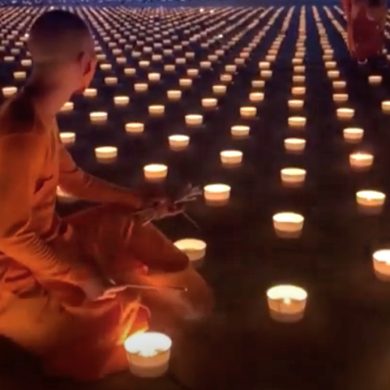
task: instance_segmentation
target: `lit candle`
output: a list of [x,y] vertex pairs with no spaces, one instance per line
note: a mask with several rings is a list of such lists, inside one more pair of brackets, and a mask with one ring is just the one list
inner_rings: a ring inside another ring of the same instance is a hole
[[253,88],[263,88],[265,85],[265,81],[263,80],[252,80],[251,84]]
[[65,113],[73,111],[74,107],[74,103],[69,101],[65,103],[64,104],[61,109],[60,111],[63,113]]
[[135,68],[131,68],[125,67],[123,71],[126,76],[132,76],[136,75],[136,70]]
[[307,78],[303,75],[293,75],[292,80],[294,84],[304,84],[306,79]]
[[171,339],[167,336],[161,333],[149,332],[137,333],[127,338],[124,345],[127,355],[130,370],[133,375],[140,377],[145,377],[153,378],[163,376],[167,371],[169,366],[170,354],[172,343]]
[[220,77],[220,81],[226,83],[230,83],[233,79],[232,75],[230,74],[222,74]]
[[157,182],[164,181],[166,178],[168,174],[168,168],[166,165],[162,164],[147,164],[149,165],[145,165],[143,169],[144,173],[145,180],[152,182]]
[[382,111],[382,112],[386,114],[390,114],[390,100],[386,100],[388,101],[382,101],[381,105]]
[[144,131],[144,124],[139,122],[130,122],[125,124],[125,129],[127,133],[134,134],[142,134]]
[[186,135],[176,134],[177,135],[173,135],[169,136],[169,145],[171,150],[176,151],[180,151],[185,150],[188,146],[190,141],[190,137]]
[[179,101],[182,97],[182,91],[180,90],[168,90],[167,92],[167,96],[170,101]]
[[224,184],[211,184],[204,187],[204,197],[207,205],[214,206],[224,206],[229,202],[231,190],[231,186]]
[[340,77],[340,71],[336,70],[331,70],[327,72],[328,78],[331,79],[336,79]]
[[371,215],[375,215],[381,213],[386,199],[386,195],[382,192],[377,191],[373,190],[361,190],[356,193],[356,200],[358,205],[359,211],[365,214]]
[[17,87],[13,86],[2,87],[2,93],[5,98],[8,98],[14,96],[17,92]]
[[270,64],[271,66],[270,62],[266,61],[261,61],[258,63],[259,69],[264,70],[270,69]]
[[148,87],[149,87],[147,83],[135,83],[134,86],[134,91],[138,93],[143,93],[148,91]]
[[189,114],[185,116],[185,121],[187,126],[195,127],[197,126],[201,126],[203,123],[203,115],[197,114]]
[[373,86],[377,86],[381,84],[382,82],[382,76],[380,75],[370,75],[368,78],[368,80],[369,84]]
[[186,89],[191,87],[193,82],[192,79],[186,78],[181,78],[180,77],[179,82],[180,87],[185,88],[186,88]]
[[257,114],[257,109],[256,107],[248,106],[243,106],[245,107],[240,107],[240,114],[242,118],[255,118]]
[[294,65],[293,71],[294,73],[299,74],[303,74],[305,71],[305,66],[303,65],[296,65],[295,67]]
[[130,100],[128,96],[114,96],[114,104],[117,106],[126,106],[128,105]]
[[237,70],[237,66],[232,64],[229,64],[225,66],[225,71],[228,73],[235,73]]
[[104,80],[105,84],[110,86],[117,85],[118,81],[117,77],[115,77],[109,76],[111,77],[106,77]]
[[150,63],[150,61],[142,60],[144,61],[140,61],[139,64],[140,68],[145,69],[149,67]]
[[84,90],[83,95],[85,97],[92,98],[97,96],[97,89],[95,88],[88,88]]
[[282,212],[274,215],[273,218],[273,225],[276,233],[279,238],[299,238],[301,235],[304,223],[304,218],[302,215],[292,212]]
[[225,150],[220,152],[220,159],[224,167],[237,167],[241,165],[243,157],[243,153],[241,151],[237,150]]
[[307,123],[306,117],[300,116],[293,116],[288,118],[288,123],[289,127],[302,129],[303,128],[306,126],[306,121]]
[[300,287],[292,285],[277,285],[267,290],[267,300],[271,318],[280,322],[296,322],[303,319],[308,295],[306,291]]
[[341,120],[349,120],[353,119],[355,112],[355,110],[351,108],[348,108],[344,107],[342,108],[338,108],[336,112],[337,114],[337,118]]
[[90,115],[90,119],[91,123],[96,124],[102,124],[107,122],[108,115],[107,112],[102,111],[100,112],[91,112]]
[[302,86],[296,87],[296,86],[291,88],[291,94],[294,96],[304,96],[306,92],[306,88]]
[[334,94],[333,95],[333,101],[336,103],[343,103],[347,102],[349,97],[348,94],[344,93],[336,93]]
[[218,100],[215,98],[203,98],[201,101],[202,107],[205,108],[210,109],[214,109],[216,108],[218,104]]
[[198,239],[190,238],[186,238],[176,241],[174,244],[178,249],[186,254],[190,261],[190,264],[196,268],[199,268],[203,263],[204,258],[206,254],[207,244],[203,241]]
[[95,155],[96,159],[100,162],[110,162],[114,161],[117,157],[117,147],[111,146],[103,146],[99,147],[95,147]]
[[260,77],[266,80],[269,80],[272,76],[273,73],[272,70],[261,70],[260,73]]
[[286,151],[292,153],[301,153],[305,150],[306,144],[306,140],[301,138],[286,138],[284,141],[284,146]]
[[62,143],[66,145],[70,145],[74,144],[74,143],[76,139],[76,134],[73,132],[61,132],[59,135]]
[[100,69],[103,71],[108,71],[112,69],[112,65],[111,64],[103,63],[104,64],[100,64]]
[[21,65],[24,67],[30,67],[32,64],[32,60],[30,59],[25,59],[21,60]]
[[282,169],[281,170],[281,179],[283,184],[287,187],[298,187],[303,185],[305,181],[306,175],[306,171],[307,170],[299,168],[290,167]]
[[165,106],[163,105],[151,105],[148,107],[149,115],[155,117],[163,116],[165,113]]
[[148,76],[148,80],[153,83],[156,83],[160,81],[161,79],[161,74],[159,73],[149,73]]
[[234,138],[239,138],[241,139],[246,138],[248,137],[250,132],[250,128],[249,126],[241,125],[235,125],[231,127],[231,133]]
[[373,267],[376,275],[379,280],[386,281],[390,281],[390,249],[381,249],[374,252],[372,257],[373,263]]
[[188,69],[187,71],[187,75],[192,78],[197,77],[199,74],[199,70],[195,68],[191,68],[193,69]]
[[325,61],[325,68],[328,69],[335,69],[337,67],[337,63],[334,61]]
[[24,71],[15,71],[13,74],[14,79],[17,80],[25,80],[26,78],[26,72]]
[[220,96],[225,95],[227,90],[227,87],[224,85],[213,85],[212,89],[214,94]]
[[173,64],[167,64],[165,65],[164,66],[164,71],[168,73],[172,73],[175,72],[176,68],[177,67]]
[[290,99],[288,102],[288,107],[291,109],[302,109],[304,105],[304,100],[294,99]]
[[372,165],[374,160],[374,156],[372,154],[368,153],[361,152],[358,152],[350,154],[349,158],[350,166],[355,170],[359,170],[361,171],[370,169]]
[[254,103],[261,102],[264,100],[264,93],[258,92],[253,92],[249,94],[249,100]]
[[333,81],[332,83],[333,89],[339,90],[341,89],[345,89],[346,87],[346,82],[342,80],[336,80],[338,81]]
[[361,128],[345,128],[343,131],[343,137],[346,142],[351,143],[360,143],[363,138],[364,134],[364,130]]

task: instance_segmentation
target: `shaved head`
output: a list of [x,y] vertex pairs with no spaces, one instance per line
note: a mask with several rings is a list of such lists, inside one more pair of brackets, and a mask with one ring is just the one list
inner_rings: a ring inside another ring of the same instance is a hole
[[93,54],[94,48],[93,40],[89,29],[86,23],[78,16],[69,12],[61,10],[55,10],[45,13],[36,19],[30,31],[29,43],[29,47],[34,63],[38,65],[61,63],[77,60],[78,56],[83,53]]

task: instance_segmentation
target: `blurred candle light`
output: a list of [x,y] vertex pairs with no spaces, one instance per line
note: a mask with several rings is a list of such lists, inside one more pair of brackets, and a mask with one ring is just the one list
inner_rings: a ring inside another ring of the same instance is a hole
[[377,86],[381,85],[383,79],[381,75],[371,75],[368,77],[368,81],[371,86]]
[[374,158],[373,154],[362,152],[357,152],[350,154],[349,159],[350,166],[355,170],[362,171],[369,170],[372,166],[374,159]]
[[99,147],[95,147],[95,155],[96,159],[100,162],[111,162],[117,159],[117,153],[118,152],[117,147],[113,146],[101,146]]
[[17,80],[25,80],[26,78],[26,72],[24,71],[15,71],[13,74],[14,79]]
[[117,106],[126,106],[128,105],[130,100],[128,96],[114,96],[114,104]]
[[384,102],[383,100],[381,104],[382,112],[386,114],[390,114],[390,100],[385,100]]
[[165,180],[168,174],[168,167],[164,164],[147,164],[149,165],[145,165],[143,169],[144,173],[145,180],[151,182],[160,182]]
[[105,77],[104,81],[106,85],[111,86],[117,85],[118,83],[118,79],[117,77],[109,76],[110,77]]
[[173,101],[177,101],[181,100],[182,96],[182,91],[180,90],[168,90],[167,93],[168,100]]
[[250,127],[245,125],[235,125],[231,127],[231,133],[234,138],[242,139],[248,137],[250,132]]
[[169,136],[169,145],[171,150],[176,151],[181,151],[187,149],[189,145],[190,140],[190,136],[180,134],[176,134],[174,135]]
[[375,251],[372,256],[373,266],[375,273],[376,276],[379,280],[384,281],[390,281],[390,249],[382,249]]
[[181,251],[185,253],[188,257],[192,266],[199,269],[202,265],[206,254],[207,244],[202,240],[191,238],[185,238],[175,242],[174,245]]
[[284,141],[284,146],[286,151],[292,153],[301,153],[305,150],[306,144],[306,140],[302,138],[286,138]]
[[302,109],[304,106],[304,100],[294,99],[290,99],[288,102],[288,107],[291,109],[296,109],[294,110]]
[[288,118],[288,123],[289,127],[293,128],[302,129],[305,127],[307,122],[306,117],[300,116],[292,116]]
[[138,93],[143,93],[147,92],[149,87],[147,83],[135,83],[134,86],[134,91]]
[[264,93],[258,92],[251,92],[249,95],[249,100],[254,103],[262,102],[264,99]]
[[204,197],[207,205],[214,206],[224,206],[229,202],[231,190],[231,186],[224,184],[218,183],[216,184],[209,184],[204,187]]
[[125,124],[125,129],[127,133],[134,134],[142,134],[144,131],[144,124],[140,122],[130,122]]
[[17,87],[13,86],[5,86],[7,87],[3,87],[2,90],[3,97],[8,98],[13,96],[16,95],[17,91]]
[[344,93],[336,93],[334,94],[333,95],[333,101],[336,103],[345,103],[347,102],[349,98],[348,94]]
[[57,200],[61,203],[73,203],[77,201],[78,200],[77,197],[76,197],[65,191],[59,186],[57,186],[56,189],[56,194]]
[[159,117],[164,116],[165,112],[165,106],[163,105],[149,105],[148,110],[150,116],[155,117]]
[[386,196],[383,192],[373,190],[365,189],[366,190],[361,190],[356,193],[356,201],[358,205],[358,209],[364,214],[371,215],[376,215],[381,213],[385,204]]
[[244,107],[240,107],[240,114],[242,118],[255,118],[257,114],[257,108],[252,106],[242,106]]
[[304,169],[292,167],[289,167],[281,169],[281,179],[284,186],[289,187],[299,187],[303,185],[305,181],[306,175],[306,170]]
[[94,124],[103,124],[107,122],[108,116],[107,112],[101,111],[97,111],[99,112],[91,112],[90,115],[90,122]]
[[223,166],[228,167],[237,167],[241,165],[243,157],[243,155],[242,151],[236,150],[225,150],[220,152],[220,159],[222,163]]
[[218,102],[219,101],[215,98],[203,98],[201,101],[202,107],[208,109],[213,109],[217,108]]
[[302,86],[297,87],[297,86],[291,88],[291,92],[292,96],[297,96],[302,97],[300,96],[305,96],[306,92],[306,88]]
[[74,107],[74,103],[70,101],[66,102],[65,102],[63,106],[61,108],[60,112],[65,113],[67,113],[73,111]]
[[360,143],[363,138],[364,134],[364,130],[361,128],[356,128],[353,127],[349,128],[345,128],[343,131],[343,137],[346,142],[351,143]]
[[60,132],[59,135],[62,143],[67,146],[72,145],[75,143],[76,138],[76,134],[73,132]]
[[276,234],[279,238],[299,238],[301,235],[304,223],[304,218],[302,215],[292,212],[281,212],[273,215],[273,223]]
[[227,87],[224,85],[213,85],[212,89],[214,94],[220,96],[225,95],[227,90]]
[[83,96],[88,98],[92,98],[97,96],[97,89],[95,88],[88,88],[84,90],[83,95]]
[[185,122],[187,126],[194,127],[201,126],[203,123],[203,115],[197,114],[187,114],[185,117]]
[[155,83],[160,82],[161,78],[161,74],[156,72],[152,73],[149,73],[148,75],[148,79],[150,82]]
[[349,120],[353,119],[355,112],[355,110],[351,108],[343,107],[342,108],[338,108],[336,112],[337,114],[337,118],[341,120]]

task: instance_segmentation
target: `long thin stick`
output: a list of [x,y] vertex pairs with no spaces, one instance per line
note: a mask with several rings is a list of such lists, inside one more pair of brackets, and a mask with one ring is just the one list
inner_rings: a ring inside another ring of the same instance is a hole
[[132,289],[149,290],[162,290],[166,289],[179,291],[186,292],[188,291],[188,288],[181,286],[154,286],[148,285],[128,284],[124,284],[123,287]]

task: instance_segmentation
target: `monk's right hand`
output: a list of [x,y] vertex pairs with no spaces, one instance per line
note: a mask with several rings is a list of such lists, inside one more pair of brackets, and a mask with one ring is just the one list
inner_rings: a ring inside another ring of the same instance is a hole
[[89,301],[100,301],[104,300],[113,299],[117,296],[117,294],[123,291],[127,287],[119,286],[113,286],[98,278],[90,278],[83,283],[82,288],[86,296]]

